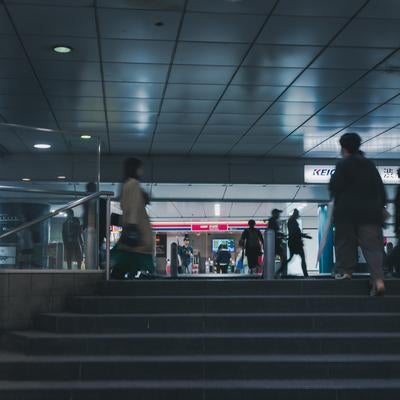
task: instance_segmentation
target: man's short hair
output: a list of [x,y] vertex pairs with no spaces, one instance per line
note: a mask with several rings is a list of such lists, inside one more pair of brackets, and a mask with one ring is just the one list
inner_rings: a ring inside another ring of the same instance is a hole
[[340,143],[341,147],[347,150],[350,154],[354,154],[358,152],[360,148],[361,144],[361,137],[356,133],[345,133],[347,134],[342,135],[340,139]]

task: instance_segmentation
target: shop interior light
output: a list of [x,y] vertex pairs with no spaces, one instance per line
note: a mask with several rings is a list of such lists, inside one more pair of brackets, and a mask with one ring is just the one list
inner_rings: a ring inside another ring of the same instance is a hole
[[92,136],[90,135],[85,134],[80,136],[81,138],[82,139],[87,140],[92,138]]
[[221,205],[219,204],[215,204],[214,207],[214,212],[215,216],[220,216],[221,214]]
[[53,51],[60,54],[67,54],[71,52],[72,52],[72,48],[68,46],[63,45],[53,46]]
[[50,144],[40,143],[39,144],[35,144],[34,147],[34,148],[39,149],[47,149],[51,148],[51,145]]
[[22,181],[27,182],[31,181],[31,179],[29,178],[22,178]]
[[61,176],[57,176],[57,179],[61,180],[65,180],[66,178],[66,176],[60,175]]

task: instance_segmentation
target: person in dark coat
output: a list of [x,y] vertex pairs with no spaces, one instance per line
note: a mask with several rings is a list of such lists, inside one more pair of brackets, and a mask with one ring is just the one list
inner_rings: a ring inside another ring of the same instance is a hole
[[278,209],[273,209],[272,214],[268,221],[268,228],[275,230],[275,255],[279,255],[281,263],[280,268],[275,272],[275,277],[282,277],[287,276],[287,257],[286,250],[283,246],[283,240],[285,236],[281,230],[280,221],[280,215],[283,211]]
[[386,203],[386,195],[383,183],[379,173],[372,161],[368,160],[360,150],[361,142],[360,136],[355,133],[345,133],[340,140],[343,159],[337,163],[336,170],[330,179],[329,189],[334,202],[335,246],[337,279],[350,279],[357,264],[357,249],[359,245],[370,268],[372,290],[370,295],[383,295],[385,288],[383,277],[383,235],[382,230],[384,210]]
[[[396,236],[399,241],[400,237],[400,184],[397,188],[396,196],[395,199],[394,203],[395,207],[395,228],[394,228]],[[400,167],[397,171],[397,174],[400,179]]]
[[249,228],[246,228],[243,232],[240,239],[244,244],[245,254],[248,261],[248,265],[250,273],[253,273],[259,266],[259,258],[262,254],[262,250],[264,245],[264,242],[262,234],[259,229],[255,228],[256,224],[255,220],[249,220],[248,223]]
[[303,238],[312,239],[309,235],[302,233],[299,225],[297,221],[300,215],[298,209],[294,209],[292,216],[289,219],[287,224],[288,230],[288,244],[290,256],[287,262],[289,263],[295,255],[299,255],[301,258],[301,265],[304,277],[308,277],[307,267],[305,258]]

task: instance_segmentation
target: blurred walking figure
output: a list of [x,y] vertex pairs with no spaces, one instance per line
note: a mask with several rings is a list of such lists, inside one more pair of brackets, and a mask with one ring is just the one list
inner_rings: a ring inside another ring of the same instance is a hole
[[115,279],[132,278],[139,275],[143,272],[151,273],[154,271],[153,252],[153,236],[150,221],[146,209],[149,199],[148,195],[142,190],[139,182],[143,174],[142,163],[139,159],[133,157],[127,159],[124,164],[124,181],[120,198],[120,203],[122,211],[122,231],[121,236],[116,246],[112,251],[112,261],[113,265],[111,277]]
[[280,258],[280,268],[276,271],[275,276],[276,278],[283,277],[287,276],[287,257],[286,250],[283,246],[283,240],[285,236],[281,230],[280,217],[282,210],[276,209],[272,209],[272,215],[268,221],[268,228],[275,231],[275,257],[277,254]]
[[72,269],[72,262],[77,262],[77,268],[81,270],[81,266],[83,258],[83,246],[82,231],[80,222],[78,218],[74,216],[74,213],[72,209],[66,211],[67,215],[67,219],[63,224],[62,231],[62,235],[64,246],[64,254],[68,269]]
[[331,195],[334,199],[334,210],[333,214],[335,229],[336,279],[350,279],[357,264],[357,249],[359,245],[370,268],[371,282],[371,296],[384,295],[385,287],[383,276],[383,241],[382,226],[384,222],[386,199],[386,193],[379,173],[373,163],[365,157],[362,151],[360,151],[361,139],[357,133],[346,133],[340,139],[343,159],[337,163],[335,172],[331,179],[329,186]]
[[181,273],[192,274],[193,256],[193,249],[190,245],[190,240],[188,236],[185,236],[183,242],[183,246],[179,246],[178,248],[178,252],[181,260]]
[[259,258],[262,254],[262,250],[264,245],[264,242],[262,234],[259,229],[255,228],[256,224],[255,220],[249,220],[248,223],[249,228],[246,228],[243,232],[240,240],[244,244],[245,254],[247,258],[249,271],[250,273],[254,273],[259,266]]
[[305,258],[303,238],[312,239],[309,235],[302,233],[299,224],[297,220],[300,216],[298,209],[294,209],[293,213],[289,219],[287,224],[288,230],[288,244],[290,256],[287,262],[288,264],[296,254],[301,257],[301,265],[304,277],[308,277],[307,265]]

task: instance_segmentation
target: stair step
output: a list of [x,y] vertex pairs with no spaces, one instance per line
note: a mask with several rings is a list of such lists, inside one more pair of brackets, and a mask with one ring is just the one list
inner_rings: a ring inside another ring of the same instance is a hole
[[104,314],[111,313],[141,313],[145,314],[154,313],[192,313],[201,312],[206,313],[277,312],[348,312],[360,313],[369,312],[396,312],[400,310],[400,295],[374,298],[368,296],[350,295],[341,296],[331,295],[304,295],[300,296],[282,295],[244,295],[238,296],[233,294],[224,296],[96,296],[75,297],[70,300],[70,310],[75,312]]
[[188,400],[218,400],[222,399],[241,400],[248,398],[259,400],[269,398],[280,400],[286,399],[295,400],[313,399],[336,400],[370,400],[380,398],[387,400],[398,399],[398,392],[400,388],[400,379],[377,379],[373,380],[347,379],[313,379],[311,380],[224,380],[208,381],[186,380],[160,381],[156,380],[150,381],[130,381],[50,382],[0,382],[0,393],[2,400],[30,400],[34,399],[49,400],[108,400],[113,397],[122,400],[136,398],[143,400]]
[[8,336],[8,346],[26,354],[70,354],[93,355],[135,355],[158,354],[162,355],[195,354],[324,354],[346,353],[353,354],[359,353],[366,354],[400,354],[400,332],[390,333],[384,332],[353,332],[335,333],[321,332],[305,333],[301,332],[247,333],[154,333],[128,334],[57,334],[31,331],[12,333]]
[[400,356],[374,354],[370,356],[355,355],[351,356],[347,355],[336,356],[324,355],[279,356],[239,355],[156,356],[134,357],[121,356],[101,357],[49,357],[3,358],[0,362],[0,381],[8,381],[41,380],[45,377],[47,381],[60,380],[75,380],[79,381],[102,380],[155,380],[164,380],[189,379],[193,380],[246,379],[327,379],[333,376],[337,379],[394,379],[399,377],[400,371]]
[[325,332],[391,332],[400,331],[400,313],[365,313],[361,314],[343,313],[334,313],[330,314],[322,313],[236,313],[204,314],[200,313],[182,314],[92,314],[56,313],[40,315],[37,326],[41,330],[60,333],[121,333],[144,332],[279,332],[284,331],[309,332],[314,331]]
[[[369,278],[363,279],[356,279],[349,281],[338,281],[331,279],[304,279],[276,280],[268,281],[260,279],[256,280],[204,280],[200,279],[190,280],[169,280],[129,281],[110,281],[104,284],[101,288],[101,294],[118,296],[123,295],[130,295],[145,296],[157,294],[158,295],[212,295],[221,296],[234,294],[238,295],[295,295],[320,294],[325,295],[329,294],[334,295],[364,295],[368,294],[369,282]],[[387,280],[387,288],[388,294],[395,293],[399,293],[400,287],[400,281],[394,280]]]

